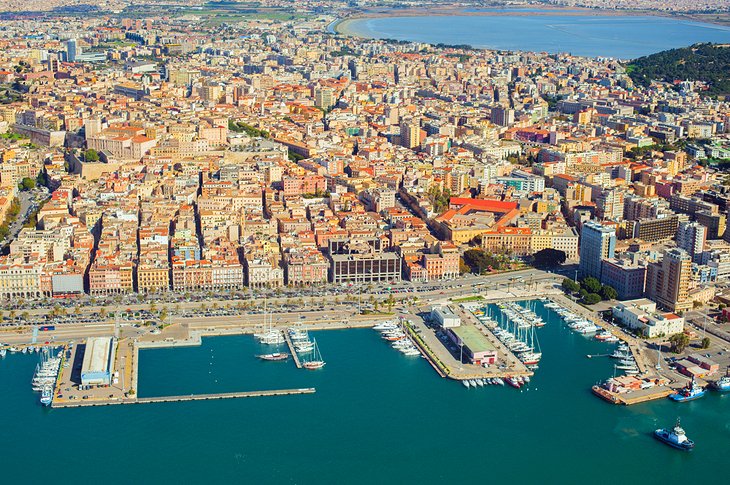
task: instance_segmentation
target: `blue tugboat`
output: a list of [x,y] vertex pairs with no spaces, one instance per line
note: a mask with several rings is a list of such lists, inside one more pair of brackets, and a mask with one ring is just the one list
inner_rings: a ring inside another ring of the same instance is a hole
[[655,430],[654,435],[657,439],[672,447],[686,451],[691,451],[694,447],[694,442],[687,437],[682,427],[681,427],[679,418],[678,418],[674,428],[672,430],[660,429]]
[[706,389],[696,384],[694,378],[692,378],[691,382],[685,387],[670,395],[669,394],[669,398],[675,401],[680,402],[684,402],[689,401],[703,397],[706,393]]

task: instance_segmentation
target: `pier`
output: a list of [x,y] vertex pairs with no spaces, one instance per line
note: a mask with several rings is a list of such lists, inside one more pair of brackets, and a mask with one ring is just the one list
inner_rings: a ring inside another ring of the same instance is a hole
[[667,386],[658,386],[653,388],[621,393],[612,392],[597,385],[592,387],[592,392],[599,397],[613,404],[632,405],[665,398],[675,391]]
[[283,333],[285,337],[285,340],[292,356],[294,362],[297,368],[299,369],[303,368],[301,362],[291,339],[288,331],[284,329]]
[[100,406],[124,404],[140,404],[170,402],[213,400],[242,398],[291,395],[310,394],[317,392],[315,388],[301,388],[297,389],[266,390],[209,394],[195,394],[179,396],[167,396],[140,398],[106,399],[94,399],[78,401],[72,401],[64,400],[62,401],[54,400],[52,404],[52,408],[86,407],[91,406]]

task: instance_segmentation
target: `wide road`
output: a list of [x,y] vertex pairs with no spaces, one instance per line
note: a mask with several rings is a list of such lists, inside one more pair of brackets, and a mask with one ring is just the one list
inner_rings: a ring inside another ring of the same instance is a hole
[[[276,326],[296,322],[321,324],[325,323],[340,324],[344,321],[355,321],[388,318],[375,315],[360,315],[361,308],[369,305],[370,297],[382,299],[384,295],[373,293],[350,293],[348,302],[341,296],[337,302],[330,296],[306,298],[305,303],[295,310],[275,308],[292,301],[291,297],[272,298],[267,301],[268,314],[263,314],[264,302],[258,300],[258,313],[251,313],[245,310],[240,311],[233,308],[225,310],[224,305],[238,303],[229,300],[205,301],[208,310],[216,303],[219,307],[216,312],[230,312],[230,315],[221,314],[205,315],[200,309],[200,302],[184,302],[172,305],[158,305],[158,309],[165,306],[170,310],[167,323],[187,323],[191,328],[204,329],[209,327],[224,328],[240,328],[245,326],[262,327],[271,323]],[[429,291],[417,291],[427,285],[431,288],[435,283],[410,283],[414,291],[394,293],[396,311],[401,305],[401,301],[417,296],[422,303],[436,303],[481,292],[499,289],[504,291],[508,288],[523,288],[551,280],[559,281],[562,277],[538,270],[531,269],[504,274],[462,278],[451,281],[442,282],[437,289]],[[113,322],[108,318],[98,317],[99,306],[81,307],[79,315],[67,315],[62,322],[46,320],[48,309],[27,310],[31,316],[28,320],[37,324],[52,324],[57,327],[54,331],[39,332],[37,341],[65,340],[90,336],[109,335],[113,332]],[[14,325],[5,325],[0,331],[0,342],[9,343],[27,342],[31,327],[18,323]],[[121,320],[124,336],[140,336],[151,332],[149,327],[133,327],[134,322],[157,319],[141,316],[133,321]],[[134,311],[150,309],[148,303],[120,307]],[[95,312],[100,321],[91,323],[79,322],[79,317],[91,317]]]

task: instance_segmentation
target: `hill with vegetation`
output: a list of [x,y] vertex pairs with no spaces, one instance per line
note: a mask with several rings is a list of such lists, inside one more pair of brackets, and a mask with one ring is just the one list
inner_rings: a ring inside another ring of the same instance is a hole
[[636,59],[627,66],[627,72],[635,83],[642,86],[648,86],[652,80],[662,81],[671,83],[678,80],[701,81],[707,83],[709,87],[707,94],[714,96],[730,96],[730,45],[706,44],[696,44],[689,47],[668,50]]

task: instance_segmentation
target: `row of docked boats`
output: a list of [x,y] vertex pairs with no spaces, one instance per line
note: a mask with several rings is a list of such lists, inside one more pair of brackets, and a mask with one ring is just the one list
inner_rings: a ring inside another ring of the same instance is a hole
[[22,347],[11,346],[0,348],[0,358],[4,358],[8,352],[12,354],[13,353],[20,353],[25,354],[38,353],[43,349],[40,347],[31,345]]
[[467,388],[472,388],[483,387],[489,385],[496,385],[505,386],[505,381],[500,378],[496,377],[494,378],[485,378],[467,379],[461,381],[463,386]]
[[511,321],[521,328],[536,327],[542,327],[547,323],[533,311],[514,302],[507,302],[498,305],[503,314]]
[[48,348],[43,348],[40,352],[40,361],[36,366],[34,374],[31,382],[33,391],[41,393],[40,401],[43,406],[48,406],[52,403],[54,386],[57,380],[62,359],[61,354],[55,355],[52,349]]
[[[544,306],[556,312],[565,322],[568,327],[572,330],[582,334],[593,334],[600,330],[600,327],[593,322],[583,317],[564,308],[560,305],[554,302],[544,303]],[[613,340],[611,335],[602,334],[602,340],[613,341],[618,341],[618,339]]]
[[609,357],[617,360],[619,362],[614,365],[616,369],[622,371],[628,375],[635,375],[640,373],[639,369],[635,359],[628,345],[622,342],[621,342]]
[[322,357],[321,353],[317,344],[316,339],[311,339],[307,331],[300,328],[292,327],[287,330],[291,342],[302,363],[302,367],[311,370],[322,369],[326,364]]
[[394,321],[385,321],[374,326],[373,329],[380,332],[382,339],[391,343],[391,347],[399,351],[406,356],[420,356],[421,352],[406,333],[398,322]]
[[524,308],[515,304],[510,304],[512,308],[504,306],[501,310],[503,314],[506,318],[503,322],[502,326],[498,326],[492,329],[492,333],[526,366],[532,370],[536,370],[542,355],[539,342],[535,329],[539,327],[542,320],[537,321],[529,317],[525,318],[517,316],[515,307]]

